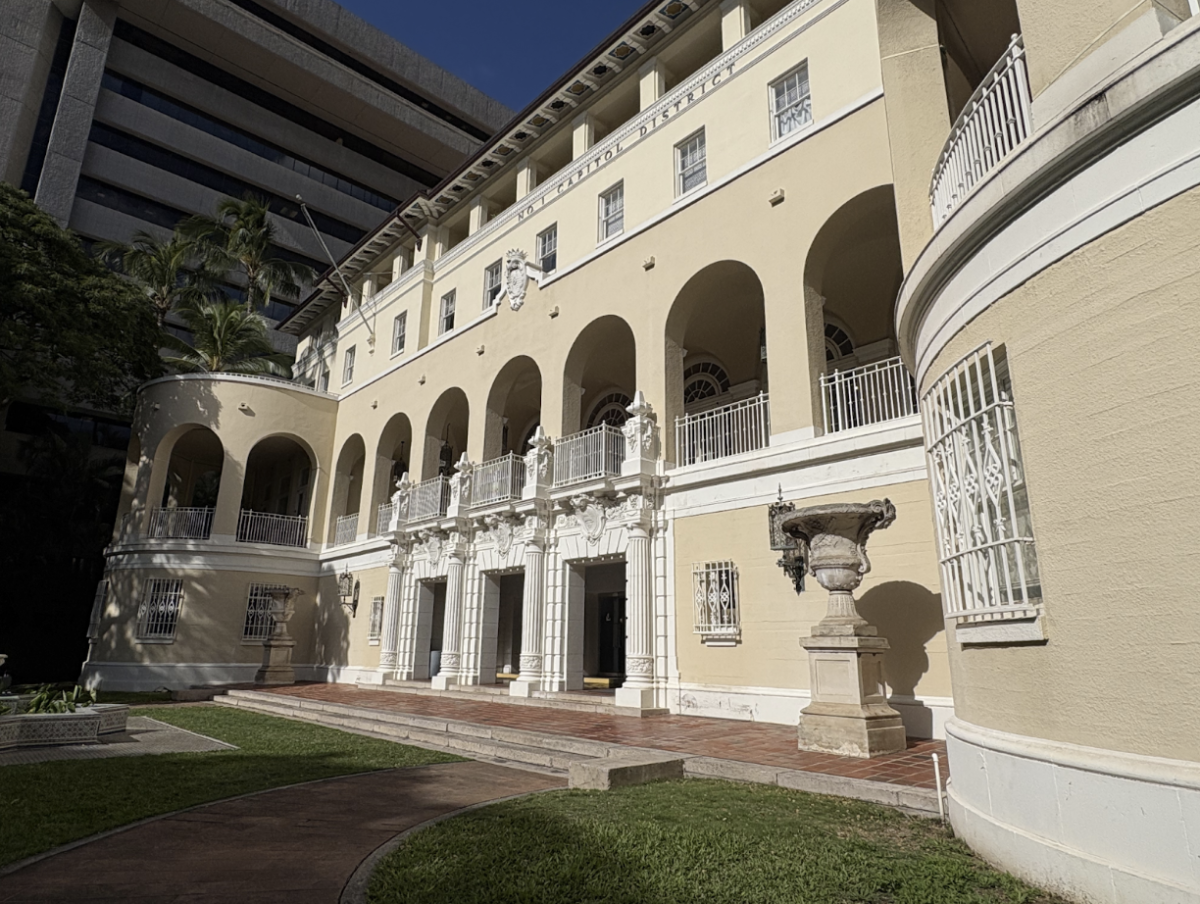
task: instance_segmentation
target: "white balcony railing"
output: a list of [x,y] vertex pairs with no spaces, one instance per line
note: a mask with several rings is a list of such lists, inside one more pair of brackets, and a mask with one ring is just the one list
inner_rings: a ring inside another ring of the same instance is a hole
[[915,382],[900,358],[896,357],[850,370],[821,375],[820,381],[823,405],[825,432],[830,433],[915,415],[918,411]]
[[560,439],[555,444],[554,467],[554,488],[562,487],[598,478],[619,475],[625,455],[625,438],[619,429],[606,425],[601,425]]
[[930,200],[935,230],[941,225],[984,176],[1027,139],[1031,131],[1031,101],[1023,38],[1015,34],[1008,48],[973,94],[952,128],[934,171],[930,192]]
[[676,446],[678,463],[681,467],[740,454],[764,448],[769,444],[770,427],[768,397],[765,392],[756,397],[708,411],[676,418]]
[[357,536],[359,519],[358,512],[336,517],[333,534],[333,545],[340,546],[353,542]]
[[210,507],[168,507],[154,509],[151,513],[149,532],[149,539],[209,539],[211,532],[214,509]]
[[475,508],[521,499],[525,482],[525,460],[513,453],[504,456],[485,463],[475,469],[472,488],[472,503]]
[[413,485],[409,497],[409,522],[417,522],[440,517],[446,514],[450,499],[450,486],[448,477],[441,476]]
[[396,508],[396,504],[391,502],[379,505],[377,509],[376,534],[384,534],[390,531],[391,522]]
[[236,538],[238,542],[256,543],[303,548],[307,546],[307,516],[292,516],[242,510],[240,513]]

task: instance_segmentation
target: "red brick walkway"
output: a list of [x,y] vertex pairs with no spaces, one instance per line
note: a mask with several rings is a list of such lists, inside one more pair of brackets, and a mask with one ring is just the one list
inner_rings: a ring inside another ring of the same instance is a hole
[[944,776],[948,775],[944,742],[911,740],[906,751],[867,760],[797,750],[797,729],[791,726],[675,715],[640,718],[590,713],[364,689],[344,685],[312,684],[274,689],[270,692],[378,710],[563,735],[597,741],[650,748],[757,764],[933,789],[935,784],[931,753],[940,754]]

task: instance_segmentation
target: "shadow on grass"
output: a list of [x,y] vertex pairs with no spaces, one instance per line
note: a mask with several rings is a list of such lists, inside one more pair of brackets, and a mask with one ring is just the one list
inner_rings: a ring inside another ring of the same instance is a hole
[[1058,900],[988,867],[936,823],[907,817],[882,807],[769,787],[691,780],[604,792],[558,792],[495,805],[440,824],[418,834],[380,863],[370,886],[370,904],[479,904],[517,900],[526,904],[687,904],[746,904],[1060,904]]
[[56,846],[149,817],[221,799],[286,785],[375,770],[462,761],[454,756],[278,718],[213,706],[159,707],[133,712],[235,745],[235,750],[4,766],[0,772],[0,867]]

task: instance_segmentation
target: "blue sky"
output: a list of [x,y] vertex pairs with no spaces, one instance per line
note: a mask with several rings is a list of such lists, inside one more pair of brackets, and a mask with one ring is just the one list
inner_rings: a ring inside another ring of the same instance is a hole
[[455,3],[414,0],[337,0],[343,6],[373,25],[514,109],[522,108],[643,5],[644,0],[603,0],[599,3],[566,3],[547,0],[459,0]]

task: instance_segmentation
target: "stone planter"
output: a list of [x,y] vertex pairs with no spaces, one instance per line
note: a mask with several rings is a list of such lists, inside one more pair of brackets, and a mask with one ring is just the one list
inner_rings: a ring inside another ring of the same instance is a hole
[[799,748],[864,758],[906,749],[906,737],[900,715],[887,704],[882,662],[889,643],[856,611],[854,593],[871,566],[866,554],[866,540],[874,530],[888,527],[895,520],[895,508],[887,499],[864,504],[834,504],[794,510],[790,505],[771,506],[773,547],[786,551],[781,564],[792,574],[804,566],[829,593],[827,614],[800,643],[809,652],[811,704],[801,712],[799,731]]
[[269,613],[273,622],[273,631],[264,642],[263,664],[255,675],[255,684],[268,686],[289,685],[295,683],[295,675],[292,663],[292,655],[295,642],[290,636],[286,625],[295,611],[295,601],[303,592],[296,588],[270,591],[272,601]]
[[126,730],[129,707],[121,704],[100,704],[89,707],[80,707],[73,713],[49,714],[28,714],[0,716],[0,750],[19,747],[56,746],[97,742],[100,736]]

